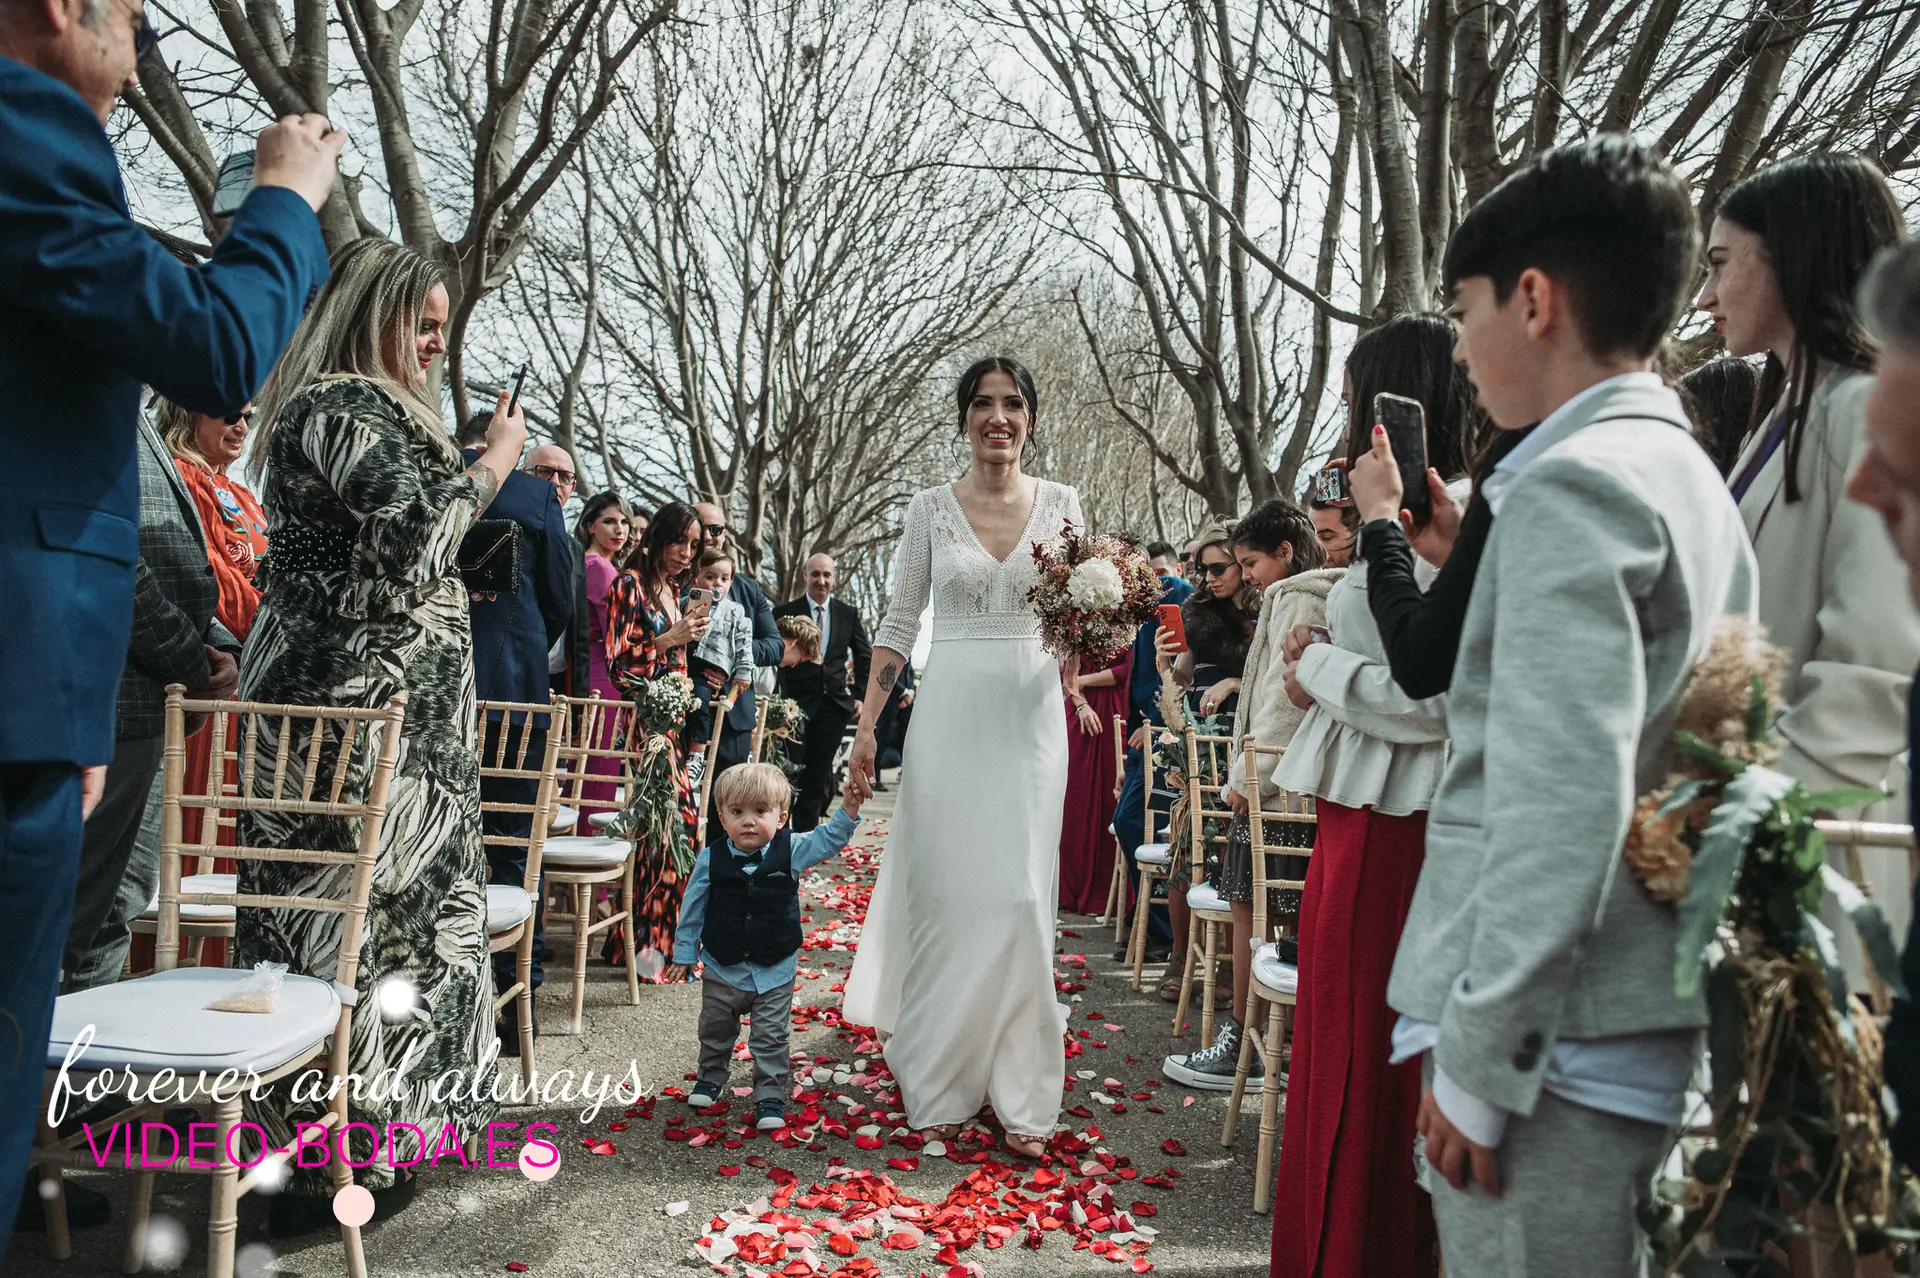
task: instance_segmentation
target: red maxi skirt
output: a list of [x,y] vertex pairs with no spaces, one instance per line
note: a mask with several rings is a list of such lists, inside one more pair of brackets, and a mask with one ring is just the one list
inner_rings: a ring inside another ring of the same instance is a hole
[[1291,1064],[1273,1215],[1271,1278],[1432,1278],[1437,1246],[1430,1199],[1415,1183],[1412,1154],[1421,1089],[1420,1062],[1389,1066],[1395,1014],[1385,1001],[1390,972],[1422,864],[1426,813],[1390,817],[1321,800],[1317,804],[1318,832],[1303,895],[1299,934],[1300,967]]

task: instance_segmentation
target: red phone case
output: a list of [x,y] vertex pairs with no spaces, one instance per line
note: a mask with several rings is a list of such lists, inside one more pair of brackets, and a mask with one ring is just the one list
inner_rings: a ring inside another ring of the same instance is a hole
[[1158,606],[1159,623],[1161,627],[1172,632],[1175,637],[1180,651],[1187,651],[1188,644],[1184,629],[1184,622],[1180,606],[1175,604],[1163,604]]

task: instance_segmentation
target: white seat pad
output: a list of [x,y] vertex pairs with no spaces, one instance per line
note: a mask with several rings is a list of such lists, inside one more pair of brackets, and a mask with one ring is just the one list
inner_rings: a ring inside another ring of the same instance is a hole
[[523,888],[512,885],[487,885],[487,927],[490,936],[498,936],[517,927],[533,914],[533,900]]
[[254,1070],[262,1074],[304,1055],[336,1030],[341,1002],[330,981],[289,974],[279,991],[277,1011],[262,1014],[208,1011],[206,1005],[236,990],[251,974],[250,970],[194,967],[161,972],[60,997],[56,1001],[47,1059],[49,1067],[59,1067],[84,1027],[93,1026],[93,1040],[73,1068],[95,1070],[125,1066],[148,1071],[166,1067],[181,1071]]
[[1273,943],[1263,944],[1256,952],[1253,961],[1252,974],[1259,983],[1279,992],[1287,994],[1298,994],[1298,971],[1296,966],[1282,962]]
[[1220,912],[1230,911],[1230,904],[1210,882],[1200,882],[1190,887],[1187,894],[1187,904],[1190,909]]
[[1170,858],[1170,845],[1163,843],[1144,843],[1136,850],[1135,859],[1137,864],[1160,865],[1168,864]]
[[[232,873],[187,875],[181,879],[181,894],[212,893],[237,893],[237,875]],[[180,908],[180,916],[183,921],[206,922],[235,922],[236,912],[232,905],[183,903]],[[159,903],[156,889],[155,895],[140,918],[150,920],[157,919]]]
[[578,822],[579,814],[577,809],[564,805],[559,805],[555,809],[549,828],[552,832],[573,829]]
[[617,813],[611,810],[605,810],[589,814],[588,819],[590,825],[597,830],[612,823]]
[[627,858],[632,846],[627,840],[603,836],[560,836],[548,840],[545,846],[544,863],[557,868],[579,867],[590,868],[604,868],[621,864]]

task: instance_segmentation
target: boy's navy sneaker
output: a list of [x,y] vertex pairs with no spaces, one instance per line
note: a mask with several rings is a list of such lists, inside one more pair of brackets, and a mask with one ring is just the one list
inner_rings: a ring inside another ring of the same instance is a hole
[[757,1113],[756,1128],[761,1131],[777,1130],[785,1127],[784,1103],[778,1099],[769,1098],[758,1102],[756,1107]]
[[705,1084],[697,1084],[687,1098],[687,1104],[691,1107],[697,1109],[704,1109],[717,1103],[718,1099],[717,1090]]

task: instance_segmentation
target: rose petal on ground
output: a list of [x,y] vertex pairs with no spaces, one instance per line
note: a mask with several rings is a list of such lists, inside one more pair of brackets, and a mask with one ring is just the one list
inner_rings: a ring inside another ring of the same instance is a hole
[[690,1210],[690,1203],[686,1201],[677,1201],[665,1205],[664,1210],[665,1215],[672,1217],[680,1215]]

